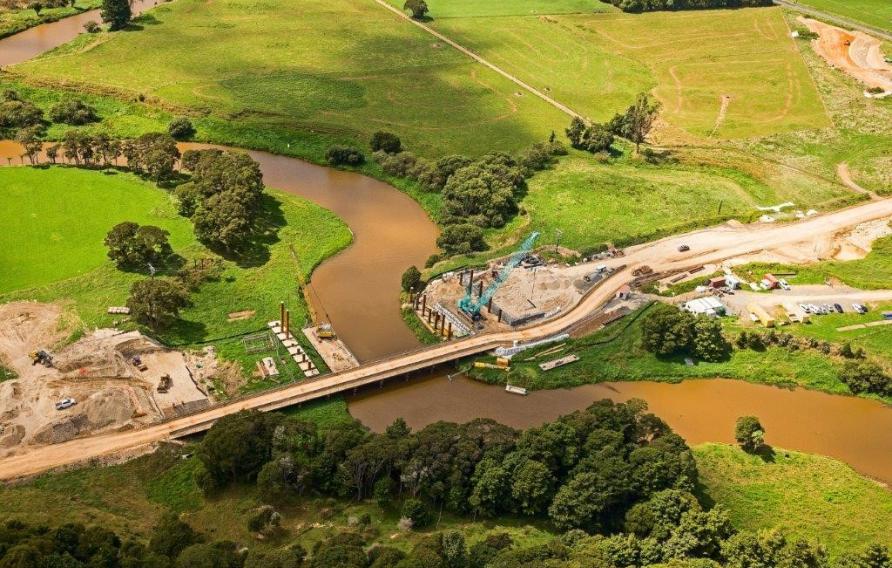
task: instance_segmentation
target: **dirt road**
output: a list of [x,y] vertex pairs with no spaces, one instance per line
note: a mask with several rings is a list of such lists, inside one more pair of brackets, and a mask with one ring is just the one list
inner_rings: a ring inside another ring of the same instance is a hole
[[[485,351],[501,345],[550,337],[585,319],[613,297],[618,289],[631,281],[633,269],[646,263],[658,271],[678,271],[761,251],[780,248],[844,230],[870,221],[892,218],[892,198],[868,203],[790,224],[767,227],[763,225],[723,225],[668,238],[627,249],[625,258],[608,260],[605,264],[626,265],[574,307],[556,318],[518,331],[479,335],[463,340],[439,345],[370,363],[349,371],[287,386],[141,430],[104,435],[38,448],[23,454],[9,457],[0,462],[0,480],[10,480],[123,452],[131,452],[142,446],[158,443],[168,438],[204,430],[221,417],[246,409],[272,410],[355,388],[455,358]],[[683,243],[691,247],[689,251],[681,253],[676,248]]]
[[837,167],[837,175],[844,184],[855,192],[862,193],[868,195],[875,200],[880,198],[876,193],[861,186],[852,178],[848,163],[840,163]]
[[819,38],[812,42],[815,51],[832,66],[837,68],[871,88],[879,88],[892,93],[892,64],[886,63],[882,50],[882,42],[878,39],[860,31],[851,32],[835,26],[800,16],[799,21],[808,27],[810,31],[819,34]]

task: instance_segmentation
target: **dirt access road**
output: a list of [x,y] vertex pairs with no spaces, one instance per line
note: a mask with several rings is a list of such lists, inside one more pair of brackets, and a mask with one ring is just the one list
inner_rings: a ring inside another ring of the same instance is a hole
[[[866,222],[892,218],[892,198],[868,203],[786,225],[775,226],[726,224],[629,248],[624,258],[612,259],[604,264],[626,265],[574,307],[556,318],[516,331],[477,335],[463,340],[438,345],[367,364],[349,371],[291,385],[218,406],[199,413],[135,431],[115,433],[37,448],[27,453],[10,457],[0,461],[0,480],[12,480],[121,453],[130,453],[173,437],[204,431],[221,417],[247,409],[274,410],[380,381],[435,364],[486,351],[498,346],[550,337],[587,318],[613,297],[618,289],[631,282],[634,268],[646,264],[661,272],[682,271],[697,266],[809,241],[818,236],[837,233]],[[683,243],[691,246],[689,251],[681,253],[676,248]]]

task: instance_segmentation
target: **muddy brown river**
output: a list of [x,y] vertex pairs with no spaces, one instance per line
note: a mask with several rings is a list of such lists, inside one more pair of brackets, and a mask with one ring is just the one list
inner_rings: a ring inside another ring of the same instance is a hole
[[[698,380],[675,384],[644,382],[589,385],[569,390],[539,391],[523,397],[458,376],[450,381],[442,371],[433,371],[428,378],[416,378],[349,398],[349,412],[371,428],[379,431],[401,415],[415,429],[438,420],[465,421],[485,416],[519,428],[539,424],[603,398],[621,401],[639,397],[692,444],[708,441],[731,442],[736,418],[750,413],[759,416],[768,431],[767,441],[775,446],[831,456],[846,462],[859,471],[885,483],[892,483],[892,408],[873,401],[825,394],[801,389],[789,390],[728,380]],[[389,185],[360,175],[332,170],[274,154],[251,151],[251,155],[260,162],[267,185],[310,199],[338,214],[352,229],[355,241],[349,248],[323,263],[313,274],[311,300],[319,313],[327,313],[336,331],[361,360],[366,361],[417,347],[418,343],[400,319],[398,301],[400,274],[411,264],[421,265],[435,249],[436,227],[416,202]],[[44,25],[0,41],[0,66],[21,62],[73,39],[87,20],[98,19],[98,14],[88,12],[59,22]],[[17,144],[0,141],[0,160],[18,162],[21,151]],[[139,5],[148,8],[154,3],[150,0]]]

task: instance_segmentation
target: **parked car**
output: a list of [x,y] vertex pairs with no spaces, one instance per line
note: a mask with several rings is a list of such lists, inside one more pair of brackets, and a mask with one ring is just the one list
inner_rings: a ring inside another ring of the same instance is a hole
[[61,411],[67,409],[76,405],[76,400],[72,398],[64,398],[55,404],[56,409]]
[[780,279],[778,282],[780,287],[784,290],[791,290],[791,287],[788,282],[784,279]]
[[690,248],[688,245],[684,244],[683,244],[678,247],[678,251],[681,252],[686,252],[690,250]]
[[868,312],[868,308],[864,305],[856,303],[853,303],[852,306],[853,309],[860,314],[864,314]]
[[843,308],[839,303],[835,303],[834,306],[834,307],[838,313],[844,313],[844,309]]

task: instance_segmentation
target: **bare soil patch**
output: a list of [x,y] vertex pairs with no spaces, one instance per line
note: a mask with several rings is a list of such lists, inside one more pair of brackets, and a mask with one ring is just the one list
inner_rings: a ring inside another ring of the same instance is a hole
[[883,54],[881,41],[861,31],[848,31],[838,27],[805,17],[799,17],[798,20],[808,27],[812,32],[819,34],[819,38],[812,42],[815,51],[832,66],[839,69],[869,87],[880,88],[892,93],[892,64],[887,63]]

